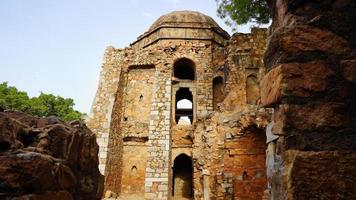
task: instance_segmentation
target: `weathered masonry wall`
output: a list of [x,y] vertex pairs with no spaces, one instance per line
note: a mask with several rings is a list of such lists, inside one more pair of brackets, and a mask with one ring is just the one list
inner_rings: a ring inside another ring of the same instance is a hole
[[[105,191],[113,191],[117,193],[121,193],[122,170],[123,158],[122,154],[123,148],[123,138],[122,131],[121,120],[123,116],[123,107],[124,101],[123,96],[127,78],[125,71],[121,69],[120,77],[120,81],[118,82],[117,91],[115,98],[112,114],[112,118],[110,127],[109,138],[106,158],[107,156],[105,171]],[[121,67],[125,70],[125,63],[122,63]]]
[[268,72],[261,83],[261,97],[263,106],[274,108],[272,128],[266,133],[269,138],[267,159],[268,179],[272,199],[356,199],[356,193],[355,187],[356,181],[356,75],[356,24],[354,20],[356,16],[356,2],[351,0],[339,1],[309,1],[283,0],[270,2],[274,13],[272,28],[265,57],[265,62]]
[[[269,120],[269,111],[259,106],[260,98],[258,85],[265,73],[262,57],[266,44],[266,29],[253,29],[251,34],[236,34],[230,38],[211,18],[200,13],[188,11],[181,11],[162,16],[148,31],[137,39],[130,48],[120,49],[109,48],[106,53],[100,82],[88,124],[97,131],[101,152],[101,168],[106,177],[105,188],[109,196],[115,193],[123,199],[177,199],[181,198],[204,199],[260,199],[264,196],[267,185],[265,166],[265,137],[264,130]],[[183,99],[191,101],[192,108],[178,109],[176,104]],[[189,118],[188,123],[178,123],[180,117]]]
[[[264,75],[263,54],[266,42],[265,38],[267,33],[265,29],[253,29],[251,34],[237,34],[232,36],[226,49],[225,53],[225,57],[219,57],[223,60],[213,60],[218,66],[215,68],[213,77],[220,77],[224,80],[220,91],[223,91],[222,101],[216,105],[214,111],[205,117],[200,118],[195,125],[193,145],[194,175],[194,199],[261,199],[266,195],[267,183],[265,165],[265,152],[266,148],[265,139],[265,128],[270,118],[269,111],[261,108],[258,104],[260,98],[259,93],[248,93],[249,87],[257,88],[261,79]],[[249,85],[248,80],[252,74],[256,78],[255,83]],[[251,102],[248,101],[248,96],[252,96],[255,101]]]
[[146,143],[148,140],[149,126],[151,107],[154,80],[155,78],[155,70],[154,66],[146,66],[139,68],[130,65],[127,77],[127,83],[124,97],[125,99],[123,106],[124,113],[122,121],[122,138],[123,142],[122,159],[122,175],[121,192],[124,196],[126,194],[143,196],[145,191],[144,189],[146,166],[146,161],[148,157],[147,151],[148,151]]
[[[170,126],[171,120],[171,84],[172,68],[174,61],[180,58],[189,58],[197,63],[196,67],[197,73],[205,73],[204,68],[209,67],[211,47],[211,43],[178,40],[176,41],[163,41],[154,46],[132,54],[131,49],[125,49],[123,54],[127,54],[121,68],[121,77],[118,86],[112,120],[110,147],[107,164],[111,166],[106,168],[107,179],[105,188],[122,195],[135,193],[130,190],[141,190],[132,187],[132,184],[142,181],[137,179],[131,181],[124,176],[133,169],[140,174],[144,161],[146,166],[144,178],[145,182],[144,189],[146,198],[167,198],[170,194],[169,183],[170,179],[171,157]],[[206,77],[196,79],[196,85],[204,86],[201,90],[197,91],[196,102],[200,102],[200,106],[196,106],[197,115],[207,114],[207,110],[212,110],[212,77],[211,73],[207,73]],[[131,149],[137,148],[136,155],[131,154]],[[151,59],[145,60],[143,55],[149,54]],[[186,152],[186,150],[178,149],[176,153]],[[140,155],[141,162],[137,164],[138,159],[135,158]],[[148,150],[147,159],[144,153]],[[150,90],[150,84],[152,84],[152,93]],[[146,110],[150,110],[148,116]],[[154,69],[149,67],[154,65]]]
[[149,155],[147,161],[147,165],[145,179],[145,199],[164,199],[168,197],[169,174],[170,146],[170,103],[169,99],[171,98],[170,75],[167,71],[156,71],[155,79],[156,78],[153,100],[149,128],[149,132],[148,151]]
[[[258,102],[247,102],[247,94],[253,88],[259,87],[259,82],[265,74],[265,69],[263,61],[263,57],[266,47],[267,30],[265,29],[251,28],[251,34],[244,34],[238,33],[233,36],[230,41],[226,49],[228,56],[226,60],[228,71],[226,79],[226,92],[234,91],[230,94],[235,94],[234,90],[240,95],[236,98],[242,103],[239,104],[258,104]],[[256,100],[259,99],[259,92],[254,91],[251,98]],[[251,79],[255,80],[255,86],[249,84]]]
[[120,76],[121,69],[119,66],[123,59],[123,55],[120,50],[116,50],[112,47],[108,47],[105,52],[102,68],[100,75],[98,87],[91,111],[86,122],[88,126],[97,136],[97,141],[99,145],[100,149],[99,156],[99,171],[104,175],[106,162],[107,157],[110,127],[111,121],[111,116],[118,87],[117,89]]

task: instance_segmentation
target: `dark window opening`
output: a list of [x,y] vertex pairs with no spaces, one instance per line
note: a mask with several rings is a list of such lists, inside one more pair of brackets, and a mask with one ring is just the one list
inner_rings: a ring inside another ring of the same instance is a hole
[[175,112],[175,122],[178,124],[192,124],[193,120],[193,98],[192,94],[189,90],[189,88],[181,88],[177,91],[176,95]]
[[183,58],[179,60],[174,64],[174,77],[181,79],[191,80],[195,80],[195,69],[194,64],[191,60],[184,58]]
[[10,149],[11,147],[11,143],[10,143],[6,141],[1,141],[0,144],[0,153],[2,151],[6,151]]
[[245,180],[249,179],[248,178],[248,175],[246,171],[244,171],[242,175],[242,179]]
[[218,106],[218,104],[222,102],[224,99],[224,87],[223,78],[220,76],[213,79],[213,109],[216,110],[217,110]]
[[172,196],[177,197],[188,198],[192,198],[193,192],[193,176],[193,172],[192,159],[188,156],[185,154],[180,154],[180,155],[176,157],[174,161],[173,174],[172,192]]

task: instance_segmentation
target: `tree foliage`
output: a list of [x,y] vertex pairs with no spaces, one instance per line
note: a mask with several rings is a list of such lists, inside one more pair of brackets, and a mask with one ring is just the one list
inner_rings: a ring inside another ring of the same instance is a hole
[[20,91],[15,87],[8,86],[7,82],[0,83],[0,108],[13,110],[18,111],[26,112],[39,117],[55,116],[65,121],[80,120],[86,115],[78,111],[74,110],[73,106],[75,105],[73,99],[69,98],[64,98],[60,96],[56,96],[52,94],[41,93],[38,97],[34,97],[30,98],[26,92]]
[[249,22],[253,22],[259,24],[268,24],[271,18],[271,14],[266,0],[216,0],[218,5],[217,13],[220,18],[225,19],[226,24],[235,28],[239,25],[248,23]]

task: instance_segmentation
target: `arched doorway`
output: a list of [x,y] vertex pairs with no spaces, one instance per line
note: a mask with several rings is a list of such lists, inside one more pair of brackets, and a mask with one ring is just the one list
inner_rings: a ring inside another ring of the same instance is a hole
[[190,157],[185,154],[180,154],[180,155],[176,157],[174,161],[173,172],[173,174],[172,195],[174,199],[185,198],[192,198],[193,192],[193,177],[192,179],[193,172],[192,161],[191,157]]

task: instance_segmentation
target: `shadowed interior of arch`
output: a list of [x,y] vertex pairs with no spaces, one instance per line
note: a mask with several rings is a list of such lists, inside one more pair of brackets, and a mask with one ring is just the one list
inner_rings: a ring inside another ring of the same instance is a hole
[[213,78],[213,109],[216,111],[218,108],[218,104],[222,102],[224,99],[224,85],[223,78],[220,76]]
[[174,63],[174,77],[176,78],[188,80],[195,80],[195,69],[193,61],[189,60],[191,59],[184,58],[182,58],[180,59]]
[[172,196],[177,198],[178,197],[191,198],[193,193],[192,184],[193,176],[192,178],[193,173],[192,160],[188,155],[184,154],[180,154],[180,155],[176,157],[174,161],[173,172],[173,173]]

